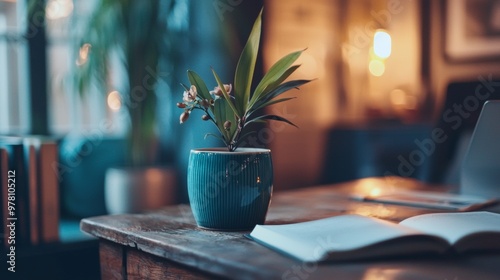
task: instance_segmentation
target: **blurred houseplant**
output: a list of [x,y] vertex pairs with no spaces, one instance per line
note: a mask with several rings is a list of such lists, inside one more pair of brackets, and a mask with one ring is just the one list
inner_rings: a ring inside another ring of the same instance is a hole
[[[99,0],[91,17],[84,28],[77,59],[77,66],[74,77],[74,84],[80,94],[85,94],[94,83],[102,93],[110,92],[110,71],[117,72],[116,67],[126,71],[126,84],[120,85],[121,103],[125,106],[130,122],[128,134],[130,149],[129,164],[133,166],[144,166],[152,163],[154,155],[151,151],[155,141],[156,95],[155,88],[158,81],[161,77],[157,76],[159,62],[162,52],[166,53],[170,47],[171,38],[166,20],[175,5],[175,1],[171,0],[164,1],[158,0],[138,1],[130,0]],[[168,9],[160,13],[161,9]],[[119,57],[113,61],[113,57]]]
[[[95,85],[101,93],[105,93],[117,90],[120,94],[120,101],[127,114],[129,123],[128,138],[127,166],[136,168],[119,171],[121,177],[130,176],[130,193],[124,196],[113,194],[115,201],[121,199],[124,204],[139,205],[134,202],[126,202],[138,196],[136,188],[142,188],[143,192],[147,192],[147,186],[132,186],[134,182],[153,177],[160,178],[162,173],[145,168],[155,164],[157,150],[156,123],[156,108],[157,104],[156,87],[160,79],[168,79],[168,76],[158,76],[159,59],[173,60],[174,32],[169,27],[169,20],[175,10],[176,0],[150,0],[146,1],[122,0],[98,0],[92,15],[85,23],[76,60],[76,67],[73,77],[73,83],[80,95],[84,95]],[[141,210],[134,207],[127,209],[126,205],[119,210],[114,211],[109,209],[109,182],[106,178],[106,202],[109,212],[133,212]],[[123,179],[111,179],[111,184],[123,184]],[[116,73],[125,73],[122,78],[118,77],[118,84],[116,85]],[[115,169],[112,177],[117,177]],[[158,189],[158,185],[153,188]]]

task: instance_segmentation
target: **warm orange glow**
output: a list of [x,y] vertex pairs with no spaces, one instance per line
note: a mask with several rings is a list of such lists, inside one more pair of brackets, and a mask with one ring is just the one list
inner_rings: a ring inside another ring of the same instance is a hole
[[318,65],[317,58],[322,56],[320,52],[314,53],[305,51],[298,60],[296,64],[300,64],[301,66],[298,70],[298,72],[302,75],[306,75],[317,78],[322,76],[318,73],[323,71],[322,66]]
[[401,107],[408,110],[413,110],[417,108],[418,102],[417,98],[413,95],[409,95],[408,93],[401,89],[395,89],[390,92],[390,98],[391,102],[394,107]]
[[83,44],[79,51],[79,56],[76,62],[77,65],[80,66],[84,64],[88,61],[90,50],[92,46],[92,45],[88,43],[84,43],[86,44]]
[[385,71],[385,66],[384,62],[376,59],[372,59],[369,64],[369,70],[371,74],[378,77],[383,75]]
[[406,102],[406,92],[400,89],[395,89],[391,91],[390,95],[391,103],[394,105],[400,106],[405,104]]
[[369,194],[371,196],[379,196],[381,193],[381,189],[376,187],[372,189]]
[[79,54],[81,59],[83,60],[87,60],[88,58],[89,51],[91,46],[91,45],[87,43],[83,45],[80,49],[80,50]]
[[373,45],[370,49],[370,55],[371,59],[369,63],[369,72],[374,76],[378,77],[382,76],[385,72],[385,60],[390,56],[391,52],[391,37],[386,31],[382,30],[377,30],[374,34],[373,41]]
[[418,101],[416,96],[412,95],[408,95],[406,98],[406,100],[405,109],[412,110],[416,110],[418,106]]
[[399,279],[404,278],[407,272],[402,269],[388,267],[385,267],[381,268],[370,268],[366,270],[362,278],[364,280],[371,280],[390,279]]
[[356,214],[364,216],[369,216],[381,218],[383,218],[381,219],[393,217],[396,212],[396,208],[389,206],[391,205],[375,204],[367,204],[363,205],[360,205],[357,207],[353,209],[353,213]]
[[149,169],[145,171],[145,173],[146,181],[150,183],[151,185],[155,185],[157,186],[161,184],[164,179],[163,177],[164,177],[161,171],[162,170],[154,169]]
[[119,111],[122,105],[121,99],[120,95],[118,91],[113,91],[109,93],[107,99],[107,104],[109,108],[113,111]]
[[377,30],[374,35],[373,42],[373,52],[378,58],[385,59],[389,57],[391,53],[392,47],[392,42],[391,37],[386,31],[382,30]]

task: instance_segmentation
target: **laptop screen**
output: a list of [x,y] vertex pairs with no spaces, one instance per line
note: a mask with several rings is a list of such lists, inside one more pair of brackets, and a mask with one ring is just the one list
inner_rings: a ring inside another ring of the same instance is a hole
[[466,194],[479,195],[489,197],[500,197],[500,100],[490,100],[485,103],[483,107],[470,141],[469,147],[464,159],[461,172],[461,178],[460,185],[461,193]]

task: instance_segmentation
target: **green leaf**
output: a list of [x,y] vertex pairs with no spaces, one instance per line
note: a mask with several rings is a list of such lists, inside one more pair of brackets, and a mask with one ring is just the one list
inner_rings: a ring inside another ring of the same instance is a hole
[[230,136],[225,129],[223,125],[226,119],[226,109],[227,107],[225,103],[227,103],[226,100],[222,99],[223,98],[219,98],[215,100],[213,110],[216,125],[219,131],[223,137],[226,144],[230,142],[231,138]]
[[262,105],[271,100],[286,92],[291,89],[296,88],[311,81],[312,80],[293,80],[284,83],[280,85],[273,90],[262,96],[258,98],[248,111],[251,112],[256,110],[262,106]]
[[251,131],[249,132],[244,133],[246,134],[241,135],[235,144],[235,149],[239,147],[244,140],[250,135],[256,133],[256,131]]
[[248,103],[250,99],[250,93],[253,75],[254,75],[255,66],[260,42],[262,19],[262,10],[261,10],[253,26],[251,33],[241,54],[236,68],[234,84],[234,92],[235,96],[238,101],[237,108],[241,116],[246,111]]
[[[215,100],[213,112],[214,112],[214,116],[217,128],[223,137],[226,145],[230,143],[236,131],[237,127],[237,122],[236,117],[231,109],[228,101],[222,98],[219,98]],[[226,121],[230,121],[232,125],[229,131],[224,128],[224,124]]]
[[[292,63],[296,61],[303,51],[304,50],[300,50],[289,54],[282,58],[273,65],[260,82],[256,88],[253,96],[251,101],[255,102],[263,93],[266,88],[271,84],[278,80],[282,76],[286,73],[289,75],[292,72],[288,73],[287,72]],[[297,68],[290,70],[293,72]]]
[[220,79],[220,78],[213,68],[212,70],[213,74],[216,80],[218,85],[220,88],[223,94],[225,99],[229,102],[226,103],[230,106],[231,109],[238,118],[242,118],[241,117],[231,100],[231,98],[225,89],[224,85]]
[[286,98],[270,100],[268,101],[263,103],[254,109],[253,111],[261,109],[266,107],[272,105],[283,102],[293,99],[297,98],[295,97],[290,97]]
[[263,120],[274,120],[284,122],[289,124],[293,126],[298,128],[295,124],[288,120],[280,116],[274,115],[264,115],[257,117],[248,121],[247,121],[246,125],[247,124],[254,122],[257,122]]
[[236,116],[232,111],[227,105],[229,102],[226,101],[226,120],[231,122],[232,125],[231,126],[229,130],[229,136],[231,140],[235,140],[234,139],[238,125]]
[[301,66],[299,65],[294,65],[289,68],[275,81],[267,86],[262,93],[262,95],[264,95],[273,90],[278,86],[292,74],[297,69]]
[[195,72],[191,70],[187,71],[188,78],[191,84],[196,86],[195,87],[197,88],[197,92],[203,100],[204,99],[210,100],[212,99],[210,94],[208,88],[202,78]]

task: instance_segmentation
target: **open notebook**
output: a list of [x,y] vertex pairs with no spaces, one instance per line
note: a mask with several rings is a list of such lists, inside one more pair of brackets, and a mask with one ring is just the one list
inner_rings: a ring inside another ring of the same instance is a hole
[[391,256],[423,254],[427,253],[442,254],[446,252],[465,253],[472,251],[492,250],[500,251],[500,214],[485,212],[458,212],[456,213],[446,213],[426,214],[413,217],[404,220],[398,224],[374,218],[357,215],[345,215],[301,223],[278,225],[257,225],[248,237],[267,247],[305,262],[313,262],[329,260],[349,260]]

